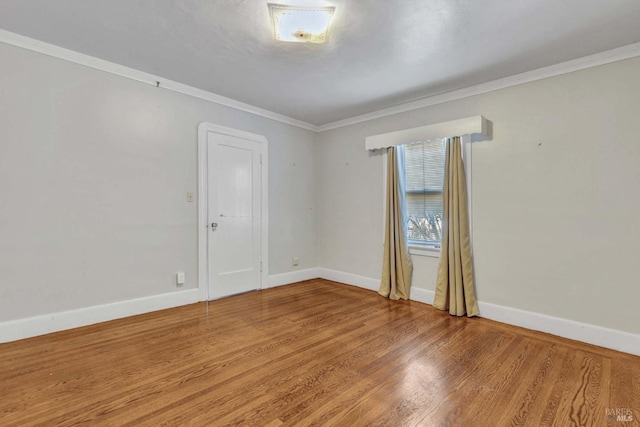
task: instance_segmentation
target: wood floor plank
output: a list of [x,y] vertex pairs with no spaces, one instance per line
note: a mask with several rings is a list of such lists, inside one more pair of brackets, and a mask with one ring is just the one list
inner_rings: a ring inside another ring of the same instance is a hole
[[[233,381],[237,387],[241,385],[235,372],[240,369],[245,378],[250,378],[245,374],[261,366],[266,373],[272,370],[272,359],[292,357],[294,353],[286,346],[277,344],[281,337],[285,342],[293,340],[299,346],[317,347],[321,340],[327,342],[333,338],[328,329],[322,327],[322,322],[309,323],[309,317],[322,315],[322,309],[317,307],[309,311],[309,315],[299,317],[300,323],[305,326],[292,335],[290,330],[267,337],[261,337],[257,342],[254,338],[255,334],[263,335],[264,328],[257,327],[251,331],[247,331],[246,335],[234,334],[235,340],[232,344],[225,342],[223,348],[216,349],[217,360],[211,360],[203,366],[198,366],[198,361],[193,365],[183,363],[170,370],[164,369],[158,372],[162,378],[142,378],[119,390],[114,402],[105,409],[97,398],[92,405],[86,405],[73,413],[67,412],[52,421],[59,422],[63,419],[70,421],[92,420],[98,416],[109,419],[119,412],[124,412],[128,403],[142,401],[148,394],[153,397],[154,402],[163,402],[160,397],[170,390],[188,381],[193,385],[202,384],[203,389],[196,394],[205,395],[207,391]],[[333,333],[345,333],[354,329],[354,325],[331,331]],[[168,406],[162,405],[162,411],[181,405],[179,400]],[[347,307],[342,306],[339,310],[352,310],[357,304]],[[183,401],[191,400],[192,395],[182,396]],[[334,308],[334,313],[338,319],[341,312]],[[217,373],[213,381],[209,373]],[[231,321],[227,319],[220,324]],[[311,333],[317,329],[319,333]],[[226,333],[227,328],[221,328]],[[184,362],[185,358],[179,357]],[[210,393],[207,398],[212,398]]]
[[[321,382],[323,376],[339,370],[343,372],[343,376],[348,374],[348,363],[341,363],[344,358],[348,361],[352,358],[356,359],[365,353],[362,348],[366,349],[366,353],[374,354],[389,341],[395,337],[403,335],[402,327],[410,321],[400,316],[394,323],[388,323],[388,328],[379,328],[383,320],[374,318],[365,323],[370,324],[361,330],[350,327],[348,331],[340,333],[339,337],[323,345],[301,349],[292,348],[292,353],[296,355],[296,359],[304,361],[304,365],[295,361],[287,365],[285,369],[276,373],[270,381],[253,384],[252,379],[248,379],[249,383],[243,389],[237,386],[239,397],[234,400],[231,413],[220,419],[223,423],[237,415],[237,408],[245,409],[243,403],[248,399],[253,399],[254,414],[235,421],[251,422],[257,413],[261,418],[283,405],[290,405],[294,400],[294,396],[304,394],[304,390],[310,388],[309,382],[314,386]],[[258,400],[264,389],[282,388],[284,384],[291,384],[285,395],[279,398],[275,395],[272,399],[262,401]],[[300,383],[294,383],[297,378],[301,378]],[[319,359],[313,356],[323,356]]]
[[[303,411],[291,411],[283,418],[291,425],[297,425],[301,423],[305,425],[322,425],[330,422],[330,420],[339,419],[369,393],[380,387],[387,377],[395,372],[394,366],[411,366],[420,361],[426,351],[433,351],[439,347],[439,343],[443,341],[444,336],[451,333],[442,327],[435,333],[429,329],[416,337],[415,342],[408,342],[398,346],[383,357],[376,357],[369,363],[359,367],[356,371],[359,380],[345,385],[341,387],[324,390],[323,400],[314,405],[307,405]],[[342,400],[336,399],[337,395],[351,396],[351,398]],[[437,326],[435,321],[431,326]]]
[[[365,425],[412,426],[503,426],[640,425],[640,358],[483,319],[456,318],[422,303],[384,300],[377,293],[318,279],[204,303],[195,304],[0,345],[0,426],[75,425],[154,426],[158,425],[353,426]],[[632,412],[635,420],[623,424],[607,416],[614,409]]]

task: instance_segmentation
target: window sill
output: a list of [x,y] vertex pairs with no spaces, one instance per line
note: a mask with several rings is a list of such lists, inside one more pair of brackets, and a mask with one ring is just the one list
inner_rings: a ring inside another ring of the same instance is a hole
[[409,253],[412,255],[424,256],[429,257],[440,258],[440,248],[435,247],[431,246],[425,246],[409,245]]

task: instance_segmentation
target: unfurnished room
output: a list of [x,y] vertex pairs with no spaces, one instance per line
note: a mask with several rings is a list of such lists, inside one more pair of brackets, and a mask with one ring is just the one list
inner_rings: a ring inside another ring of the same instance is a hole
[[0,426],[441,426],[464,427],[539,426],[640,426],[640,13],[639,0],[0,0]]

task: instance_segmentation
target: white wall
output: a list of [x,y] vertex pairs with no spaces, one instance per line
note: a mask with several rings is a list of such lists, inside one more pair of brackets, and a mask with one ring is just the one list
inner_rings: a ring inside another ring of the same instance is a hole
[[[628,60],[488,93],[329,131],[320,134],[318,151],[319,196],[318,211],[319,262],[322,267],[377,279],[381,270],[382,244],[382,163],[380,154],[364,151],[365,136],[482,114],[493,122],[494,139],[473,144],[473,220],[477,297],[484,302],[640,334],[638,262],[640,235],[640,143],[637,127],[640,107],[640,58]],[[433,290],[438,259],[415,256],[414,286]]]
[[[494,138],[473,146],[473,214],[478,298],[485,302],[635,333],[640,333],[637,305],[640,295],[635,273],[640,212],[640,142],[633,126],[640,112],[640,58],[633,59],[316,134],[302,129],[0,43],[0,322],[179,291],[174,284],[174,273],[180,269],[188,275],[183,290],[196,288],[196,203],[186,203],[186,191],[196,191],[196,127],[203,120],[267,136],[269,141],[270,275],[300,270],[310,272],[320,267],[378,280],[382,266],[382,155],[364,150],[364,138],[370,135],[481,114],[494,122]],[[414,256],[414,286],[432,291],[438,259]],[[300,267],[291,267],[292,256],[300,257]]]
[[300,257],[300,269],[316,266],[315,233],[315,133],[302,129],[8,45],[0,44],[0,299],[0,322],[178,291],[173,278],[176,271],[186,271],[187,282],[182,289],[196,288],[197,203],[186,203],[186,192],[197,190],[197,125],[206,121],[266,136],[269,141],[269,214],[270,218],[269,267],[271,274],[291,271],[291,256]]

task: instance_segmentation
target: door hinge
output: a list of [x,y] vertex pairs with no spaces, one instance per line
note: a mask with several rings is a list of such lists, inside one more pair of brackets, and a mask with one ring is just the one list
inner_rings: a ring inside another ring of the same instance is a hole
[[260,272],[264,271],[263,270],[263,264],[261,260],[260,265]]

